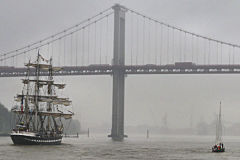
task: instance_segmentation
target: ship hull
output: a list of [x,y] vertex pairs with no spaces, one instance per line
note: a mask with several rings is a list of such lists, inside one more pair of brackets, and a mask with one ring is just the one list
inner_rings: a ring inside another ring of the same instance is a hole
[[12,140],[15,145],[60,145],[62,140],[62,136],[54,137],[43,137],[30,135],[24,134],[12,134],[10,135]]
[[212,148],[212,152],[225,152],[225,148],[217,149]]

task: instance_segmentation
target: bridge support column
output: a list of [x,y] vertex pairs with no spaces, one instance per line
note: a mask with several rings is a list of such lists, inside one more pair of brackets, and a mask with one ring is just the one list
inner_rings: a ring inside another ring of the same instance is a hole
[[125,15],[126,9],[122,6],[121,6],[117,4],[113,6],[114,14],[114,46],[113,65],[115,66],[113,70],[113,87],[112,108],[112,127],[111,136],[113,140],[120,141],[124,139],[124,90],[125,84],[124,86],[125,76],[125,70],[122,68],[125,64]]

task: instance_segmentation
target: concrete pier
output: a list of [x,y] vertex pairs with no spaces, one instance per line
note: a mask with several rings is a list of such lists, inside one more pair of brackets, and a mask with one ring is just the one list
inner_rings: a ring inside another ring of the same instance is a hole
[[[113,87],[112,108],[112,127],[111,136],[113,140],[120,141],[124,139],[124,101],[125,75],[125,71],[121,69],[114,69],[113,72]],[[126,9],[122,6],[121,6],[117,4],[113,6],[114,14],[114,46],[113,65],[116,66],[124,66],[125,64],[125,15]]]

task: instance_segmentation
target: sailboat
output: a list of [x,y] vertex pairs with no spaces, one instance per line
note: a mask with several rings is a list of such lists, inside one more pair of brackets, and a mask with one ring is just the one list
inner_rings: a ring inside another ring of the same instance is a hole
[[221,101],[220,104],[219,113],[217,117],[216,132],[216,139],[215,144],[212,148],[212,152],[225,152],[225,148],[223,143],[222,140],[222,127],[221,112]]
[[[22,79],[23,87],[21,94],[17,94],[14,100],[18,103],[10,110],[15,113],[17,118],[15,127],[10,134],[12,140],[14,144],[21,145],[54,145],[61,144],[62,139],[63,135],[63,126],[62,119],[71,119],[74,114],[71,110],[71,101],[67,98],[57,96],[58,90],[65,89],[65,84],[56,83],[53,79],[54,73],[59,71],[62,69],[59,67],[52,67],[52,58],[48,60],[38,53],[36,61],[32,62],[29,61],[25,66],[27,67],[26,78]],[[34,75],[34,78],[30,78],[30,73]],[[43,73],[45,77],[41,76]]]

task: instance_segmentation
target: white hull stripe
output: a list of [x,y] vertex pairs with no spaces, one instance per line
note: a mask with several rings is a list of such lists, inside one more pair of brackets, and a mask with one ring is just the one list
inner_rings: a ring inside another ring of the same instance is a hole
[[25,140],[34,142],[47,143],[57,142],[61,142],[61,139],[53,140],[40,140],[32,139],[24,138]]
[[38,137],[33,133],[12,133],[9,135],[14,136],[23,136],[34,137]]

